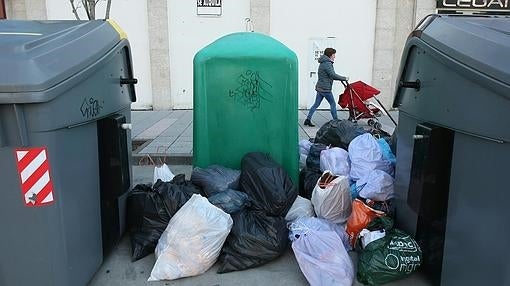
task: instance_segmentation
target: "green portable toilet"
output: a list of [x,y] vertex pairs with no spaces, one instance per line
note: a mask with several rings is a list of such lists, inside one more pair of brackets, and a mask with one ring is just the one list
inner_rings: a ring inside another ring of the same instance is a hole
[[246,153],[256,151],[269,153],[275,161],[282,165],[292,178],[294,183],[298,183],[298,108],[297,104],[298,86],[297,58],[294,52],[275,39],[262,34],[250,32],[241,32],[225,36],[205,47],[196,54],[194,60],[194,87],[193,154],[194,166],[202,167],[217,164],[231,168],[239,169],[241,160]]

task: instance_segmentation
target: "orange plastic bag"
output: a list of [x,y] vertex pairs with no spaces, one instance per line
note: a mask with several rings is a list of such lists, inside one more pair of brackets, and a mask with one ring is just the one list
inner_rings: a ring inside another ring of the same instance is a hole
[[383,216],[386,214],[382,211],[376,210],[372,208],[367,205],[362,201],[358,199],[355,199],[352,204],[352,212],[347,222],[346,228],[346,232],[348,233],[352,247],[354,248],[356,241],[361,230],[367,227],[368,225],[374,218]]

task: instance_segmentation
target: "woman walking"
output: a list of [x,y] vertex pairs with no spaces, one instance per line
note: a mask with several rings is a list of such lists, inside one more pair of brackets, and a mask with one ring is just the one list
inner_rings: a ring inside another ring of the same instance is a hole
[[343,76],[336,74],[333,65],[336,54],[336,50],[332,48],[326,48],[323,55],[318,59],[319,64],[318,71],[318,80],[315,89],[317,91],[316,98],[314,103],[310,109],[307,117],[303,124],[311,127],[315,126],[311,121],[312,117],[314,113],[321,103],[324,97],[330,105],[330,111],[333,119],[337,119],[336,102],[332,93],[332,85],[334,80],[348,81],[348,77]]

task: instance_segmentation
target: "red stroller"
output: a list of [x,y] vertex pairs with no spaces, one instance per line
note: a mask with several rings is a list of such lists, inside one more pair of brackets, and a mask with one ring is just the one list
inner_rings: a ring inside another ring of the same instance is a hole
[[[369,85],[361,81],[358,81],[351,84],[341,81],[345,88],[344,93],[340,95],[338,103],[342,108],[348,108],[349,112],[349,121],[355,122],[360,119],[369,119],[367,124],[377,129],[382,128],[382,125],[378,121],[377,117],[382,115],[381,109],[384,110],[384,113],[389,116],[393,123],[396,125],[395,121],[387,111],[379,100],[374,96],[379,95],[380,91]],[[377,101],[378,105],[370,101],[372,98]]]

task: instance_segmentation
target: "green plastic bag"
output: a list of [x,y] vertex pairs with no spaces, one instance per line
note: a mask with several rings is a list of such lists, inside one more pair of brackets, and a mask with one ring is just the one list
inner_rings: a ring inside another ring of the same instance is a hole
[[357,277],[359,282],[370,285],[379,285],[403,278],[408,276],[420,266],[422,259],[422,252],[416,241],[409,235],[397,229],[386,230],[386,236],[370,243],[363,249],[358,261],[358,268]]

